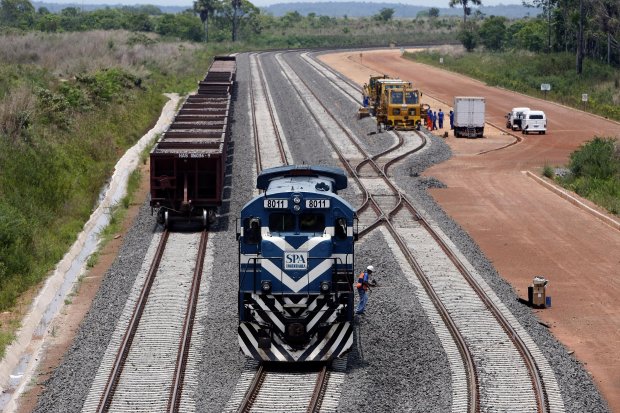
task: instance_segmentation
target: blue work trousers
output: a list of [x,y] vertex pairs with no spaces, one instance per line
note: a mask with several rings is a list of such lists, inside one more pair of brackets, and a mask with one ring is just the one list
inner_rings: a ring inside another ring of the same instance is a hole
[[360,300],[356,311],[357,314],[363,313],[365,309],[368,299],[368,292],[365,290],[360,288],[358,291]]

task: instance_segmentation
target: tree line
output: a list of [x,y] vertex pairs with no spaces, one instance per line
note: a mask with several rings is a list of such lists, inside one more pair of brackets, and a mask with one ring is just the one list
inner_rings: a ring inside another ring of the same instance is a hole
[[51,33],[96,30],[126,30],[138,32],[151,32],[190,41],[208,41],[207,22],[211,22],[217,34],[215,41],[228,39],[237,40],[240,30],[254,30],[252,21],[260,11],[247,0],[199,0],[194,3],[194,7],[179,13],[163,13],[158,7],[150,5],[138,6],[109,7],[90,11],[84,11],[76,7],[66,7],[58,13],[52,13],[45,7],[35,8],[29,0],[0,0],[0,30],[5,32],[12,29],[25,31],[34,30]]
[[[140,6],[108,8],[85,12],[75,7],[67,7],[59,13],[51,13],[43,7],[36,10],[29,0],[0,0],[0,27],[27,30],[38,30],[46,32],[59,32],[121,29],[143,32],[150,32],[192,41],[219,41],[244,39],[250,42],[266,32],[272,37],[277,36],[279,30],[294,26],[305,30],[309,33],[316,32],[321,33],[321,28],[337,25],[342,26],[344,35],[354,36],[354,32],[349,29],[355,19],[321,16],[311,13],[305,16],[297,12],[290,12],[281,17],[274,17],[263,13],[248,0],[195,0],[192,8],[176,14],[163,13],[156,6]],[[481,0],[450,0],[450,7],[463,7],[463,19],[458,37],[468,51],[480,46],[490,51],[499,51],[520,49],[536,52],[574,52],[576,57],[576,71],[581,74],[583,58],[588,57],[616,66],[620,66],[620,0],[524,0],[523,4],[541,12],[537,17],[512,20],[496,16],[486,16],[477,9],[472,9],[472,5],[481,6]],[[386,23],[393,20],[394,8],[382,8],[371,20]],[[431,6],[426,12],[420,13],[420,18],[439,19],[439,9]],[[286,36],[285,32],[281,30],[278,35]]]
[[535,52],[574,52],[576,56],[576,71],[581,74],[583,67],[583,58],[588,57],[616,66],[620,65],[620,0],[532,0],[522,2],[526,6],[539,9],[541,12],[536,18],[511,21],[503,17],[492,16],[486,17],[476,16],[467,22],[467,18],[471,13],[470,4],[480,5],[480,0],[450,0],[450,6],[454,7],[459,5],[463,7],[463,22],[460,38],[464,46],[469,50],[473,50],[479,43],[490,51],[501,51],[509,49],[523,49]]

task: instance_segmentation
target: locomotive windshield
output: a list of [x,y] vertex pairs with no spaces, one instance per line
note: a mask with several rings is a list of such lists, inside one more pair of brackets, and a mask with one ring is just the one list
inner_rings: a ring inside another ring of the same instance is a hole
[[406,92],[405,95],[405,103],[408,104],[417,104],[418,102],[418,96],[416,92]]
[[324,215],[320,214],[312,213],[305,213],[300,215],[300,232],[323,232],[325,228]]
[[284,212],[282,213],[271,213],[269,217],[269,228],[271,232],[291,232],[295,230],[295,216],[291,213]]
[[403,92],[397,91],[393,91],[391,94],[391,103],[394,104],[402,104],[403,100]]

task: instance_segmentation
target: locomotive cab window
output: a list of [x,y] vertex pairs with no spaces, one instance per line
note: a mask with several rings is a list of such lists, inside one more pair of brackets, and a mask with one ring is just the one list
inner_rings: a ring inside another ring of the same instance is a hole
[[258,244],[261,239],[261,227],[259,218],[246,218],[244,224],[244,239],[246,244]]
[[408,104],[417,104],[418,102],[418,97],[417,93],[413,92],[407,92],[405,95],[405,103]]
[[325,228],[325,222],[323,214],[311,213],[305,213],[300,215],[300,232],[323,232]]
[[295,216],[291,213],[272,213],[269,217],[269,228],[271,232],[291,232],[295,230]]
[[335,234],[336,238],[341,239],[346,239],[347,237],[347,228],[346,219],[341,217],[342,218],[337,218],[335,224]]
[[394,104],[402,104],[403,102],[403,92],[401,92],[393,91],[391,95],[391,103]]

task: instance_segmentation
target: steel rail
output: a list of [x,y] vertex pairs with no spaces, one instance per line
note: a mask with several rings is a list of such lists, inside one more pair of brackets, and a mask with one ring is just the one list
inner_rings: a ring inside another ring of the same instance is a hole
[[[288,159],[283,144],[283,140],[278,128],[273,109],[273,104],[267,93],[267,89],[261,62],[257,54],[253,54],[251,57],[255,61],[258,72],[257,72],[264,93],[266,106],[268,110],[276,137],[276,141],[282,163],[288,166]],[[257,106],[256,104],[254,90],[254,83],[252,74],[250,71],[249,81],[251,108],[251,112],[255,146],[256,166],[257,173],[260,173],[264,169],[262,163],[262,156],[260,150],[261,146],[260,143],[258,125],[256,115]]]
[[161,237],[154,257],[149,268],[146,279],[139,296],[127,328],[116,356],[114,364],[107,381],[97,409],[97,413],[103,413],[108,412],[113,399],[116,388],[121,375],[143,312],[154,280],[157,273],[169,235],[169,231],[165,229]]
[[174,413],[178,412],[181,399],[186,366],[189,354],[194,323],[197,306],[207,244],[208,238],[208,230],[204,229],[201,235],[192,282],[181,338],[179,344],[179,348],[167,410],[170,413]]
[[[385,221],[389,230],[418,277],[450,332],[460,352],[466,371],[468,383],[468,413],[479,413],[479,393],[476,370],[472,355],[456,324],[443,304],[419,265],[392,224],[388,220],[368,191],[361,182],[356,170],[351,165],[348,159],[344,157],[332,139],[326,134],[327,139],[345,167],[368,196],[368,200],[380,211],[381,216],[372,226],[378,226],[381,221]],[[365,161],[369,162],[395,193],[399,198],[398,204],[402,202],[403,195],[387,177],[361,146],[354,137],[349,134],[341,125],[342,130],[355,146],[359,148],[361,154],[366,156]],[[334,118],[331,112],[300,77],[301,81],[323,107],[328,114]],[[309,112],[321,129],[325,131],[319,120],[308,107]],[[301,94],[298,88],[293,86],[300,98]],[[285,74],[292,86],[294,82]],[[307,102],[301,99],[307,107]],[[360,236],[366,233],[362,232]]]
[[257,56],[256,60],[259,71],[259,75],[265,96],[270,116],[274,129],[276,135],[276,139],[278,146],[279,152],[284,165],[288,165],[289,163],[283,144],[283,140],[278,127],[275,117],[273,107],[274,106],[268,93],[267,92],[267,86],[263,69],[259,58]]
[[[256,112],[254,91],[252,74],[251,71],[251,65],[250,63],[249,83],[250,99],[250,103],[252,122],[253,131],[255,146],[256,168],[256,172],[260,173],[262,169],[262,163],[260,151],[260,145],[258,135],[258,128],[256,118]],[[254,54],[250,55],[250,59],[254,57]]]
[[[390,229],[390,231],[399,244],[402,243],[402,239],[398,235],[391,221],[394,215],[404,206],[412,213],[414,219],[418,220],[431,235],[461,273],[510,338],[522,357],[527,367],[535,394],[538,412],[545,413],[549,412],[549,404],[544,384],[541,377],[540,370],[537,365],[533,356],[523,341],[507,319],[503,315],[500,310],[487,295],[469,271],[445,242],[438,234],[418,212],[412,203],[402,193],[400,199],[395,208],[387,214],[386,223]],[[415,150],[397,157],[385,164],[382,173],[387,183],[387,169],[393,164],[401,160],[406,156],[422,148],[416,148]],[[324,106],[327,112],[328,108]]]
[[327,387],[328,378],[328,374],[327,365],[324,365],[321,370],[318,374],[314,389],[313,394],[308,407],[307,413],[319,413],[320,409]]
[[521,355],[527,367],[533,385],[533,389],[535,394],[538,412],[543,413],[549,413],[549,403],[546,390],[538,367],[536,361],[524,342],[516,331],[497,306],[488,296],[467,268],[439,235],[422,216],[418,214],[416,209],[409,200],[405,200],[405,205],[418,219],[418,220],[431,235],[464,277],[469,284],[502,327]]
[[238,413],[249,413],[254,402],[266,377],[267,373],[265,369],[263,364],[261,364],[252,381],[238,409]]

